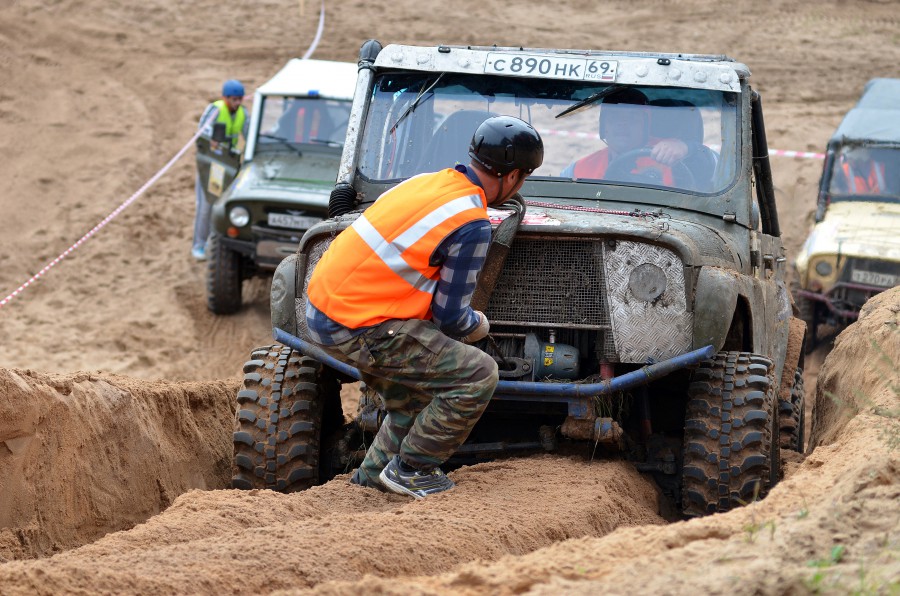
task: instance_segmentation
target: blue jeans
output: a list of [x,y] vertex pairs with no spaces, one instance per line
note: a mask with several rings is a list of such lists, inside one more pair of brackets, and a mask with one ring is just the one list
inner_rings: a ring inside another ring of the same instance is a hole
[[210,229],[210,216],[212,203],[206,199],[205,191],[201,184],[199,173],[195,178],[195,217],[193,233],[193,248],[201,247],[205,248]]

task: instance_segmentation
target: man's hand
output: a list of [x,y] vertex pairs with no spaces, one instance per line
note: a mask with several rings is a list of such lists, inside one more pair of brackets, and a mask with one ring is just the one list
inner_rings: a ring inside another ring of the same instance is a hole
[[481,311],[474,311],[479,317],[480,321],[477,327],[461,340],[464,342],[470,344],[471,344],[482,339],[488,335],[490,327],[487,317]]
[[686,157],[689,151],[687,146],[683,141],[673,138],[667,138],[661,140],[652,147],[651,154],[652,159],[662,164],[670,166]]

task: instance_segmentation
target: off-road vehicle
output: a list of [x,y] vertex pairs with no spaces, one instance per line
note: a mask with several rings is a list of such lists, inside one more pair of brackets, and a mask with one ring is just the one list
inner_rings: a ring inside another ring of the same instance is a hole
[[863,304],[873,295],[900,284],[900,79],[874,79],[868,82],[859,101],[846,115],[829,141],[817,199],[816,224],[795,260],[794,299],[808,327],[807,349],[813,349],[819,341],[819,327],[825,327],[837,331],[856,319]]
[[[779,477],[780,446],[802,449],[802,383],[798,374],[804,327],[792,315],[759,96],[749,87],[747,67],[723,56],[479,47],[382,45],[370,40],[361,49],[356,93],[336,187],[330,196],[329,219],[306,232],[296,255],[284,260],[274,275],[271,307],[276,344],[253,351],[238,398],[233,485],[242,488],[302,489],[355,466],[383,418],[378,396],[363,387],[360,407],[344,425],[338,389],[358,373],[305,341],[305,285],[328,244],[384,192],[412,175],[468,163],[468,145],[478,124],[491,115],[511,115],[532,123],[545,140],[545,161],[520,191],[526,209],[490,211],[495,235],[475,298],[491,321],[491,337],[475,344],[498,360],[501,378],[489,407],[450,464],[533,451],[582,448],[595,455],[619,453],[653,476],[689,517],[725,510],[764,494]],[[647,100],[642,112],[650,139],[680,138],[690,153],[671,168],[671,178],[644,148],[611,160],[603,177],[580,176],[569,165],[605,146],[597,134],[605,98],[622,89],[637,89]]]
[[294,253],[304,232],[327,216],[328,194],[334,184],[347,127],[356,79],[356,67],[350,63],[293,59],[255,92],[242,164],[239,155],[228,151],[229,143],[211,143],[202,137],[198,144],[198,171],[209,198],[216,201],[212,208],[210,236],[207,245],[207,304],[210,311],[219,314],[232,314],[241,308],[242,281],[257,275],[269,275],[285,256]]

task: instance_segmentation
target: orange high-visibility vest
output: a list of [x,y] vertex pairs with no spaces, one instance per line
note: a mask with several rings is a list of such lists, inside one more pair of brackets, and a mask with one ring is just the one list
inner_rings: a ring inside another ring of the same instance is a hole
[[882,192],[884,188],[884,165],[872,161],[870,165],[868,175],[864,176],[861,172],[855,172],[851,167],[849,163],[842,164],[847,181],[849,192],[857,194],[878,194]]
[[440,276],[440,266],[431,266],[428,261],[444,239],[465,224],[478,220],[487,220],[487,200],[481,188],[455,169],[447,169],[437,172],[415,176],[386,192],[349,227],[336,237],[317,264],[308,285],[308,298],[312,305],[336,322],[352,329],[375,325],[390,319],[430,319],[432,298]]
[[[603,149],[575,162],[574,173],[575,178],[604,179],[609,162],[609,149]],[[641,156],[636,159],[631,172],[636,174],[648,168],[653,168],[659,171],[662,177],[662,184],[669,186],[674,186],[674,180],[671,167],[659,163],[648,156]]]

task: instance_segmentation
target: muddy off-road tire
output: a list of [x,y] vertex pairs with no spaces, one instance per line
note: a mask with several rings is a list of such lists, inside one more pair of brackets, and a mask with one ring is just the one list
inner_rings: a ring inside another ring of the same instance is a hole
[[770,360],[762,356],[738,352],[720,352],[712,359],[704,362],[692,375],[689,390],[685,426],[683,462],[682,506],[685,516],[696,517],[729,510],[762,497],[777,480],[780,472],[780,451],[778,443],[778,415],[776,387],[772,374],[773,366]]
[[242,387],[238,394],[234,436],[233,487],[239,489],[270,489],[282,492],[294,492],[311,487],[320,481],[320,439],[326,400],[339,396],[339,383],[324,373],[321,364],[286,347],[274,345],[252,351],[251,360],[244,365],[244,378]]
[[804,429],[805,420],[804,407],[805,396],[802,369],[798,367],[795,371],[793,384],[791,389],[790,400],[779,400],[780,445],[781,449],[791,450],[803,453],[805,436]]
[[242,294],[242,258],[240,254],[230,249],[222,244],[219,235],[214,233],[210,237],[207,244],[207,307],[213,313],[222,315],[235,313],[241,308]]

